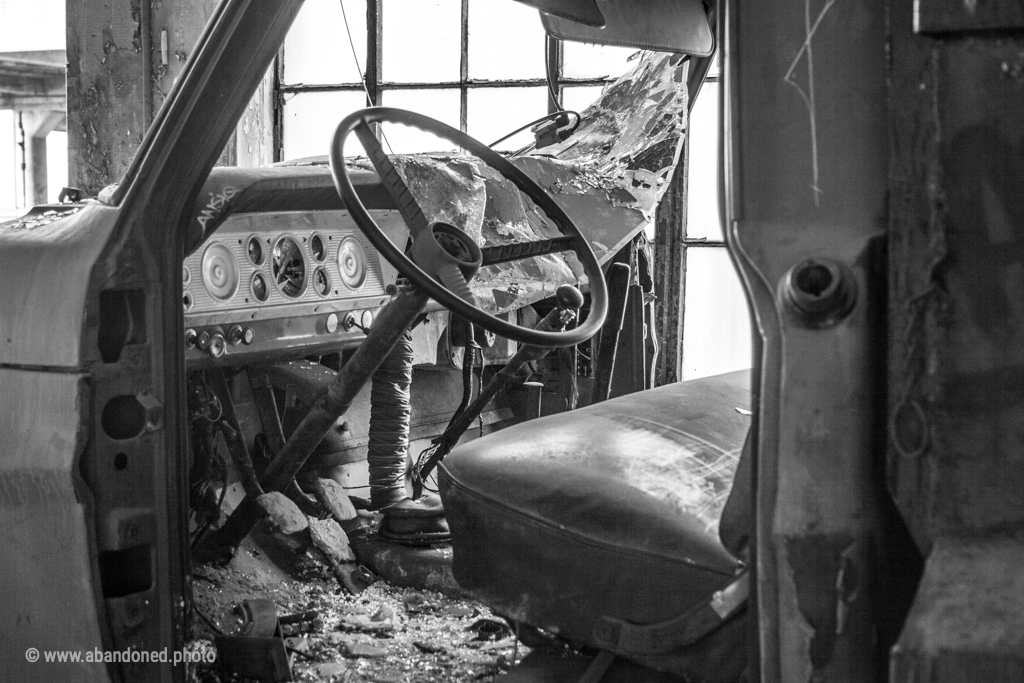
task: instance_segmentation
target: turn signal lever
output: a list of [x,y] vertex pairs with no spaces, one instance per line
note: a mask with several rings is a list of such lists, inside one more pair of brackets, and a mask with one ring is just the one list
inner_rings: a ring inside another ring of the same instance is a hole
[[[424,482],[436,466],[454,447],[465,432],[483,411],[490,401],[525,364],[543,359],[551,349],[523,344],[504,367],[489,380],[472,403],[454,417],[442,435],[435,439],[432,448],[426,451],[414,467],[412,472],[413,498],[418,499],[422,494]],[[534,328],[543,331],[561,331],[578,316],[578,312],[585,300],[579,289],[571,285],[561,285],[556,292],[557,305]]]

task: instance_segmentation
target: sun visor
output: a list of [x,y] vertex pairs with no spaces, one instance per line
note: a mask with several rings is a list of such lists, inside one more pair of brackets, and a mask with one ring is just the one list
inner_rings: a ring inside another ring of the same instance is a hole
[[687,54],[703,57],[710,56],[714,49],[714,39],[703,3],[699,0],[597,0],[597,5],[605,20],[605,28],[596,28],[547,13],[541,12],[544,28],[551,36],[570,41],[592,43]]
[[531,6],[545,13],[590,26],[597,27],[604,27],[604,19],[596,4],[595,0],[517,0]]

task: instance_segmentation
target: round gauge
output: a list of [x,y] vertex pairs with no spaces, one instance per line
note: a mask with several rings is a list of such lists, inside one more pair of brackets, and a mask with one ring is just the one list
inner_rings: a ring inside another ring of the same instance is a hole
[[291,298],[299,298],[306,289],[308,276],[306,263],[302,248],[292,237],[281,237],[274,245],[271,257],[272,261],[272,273],[275,281],[282,293]]
[[367,263],[364,249],[361,243],[352,237],[346,237],[340,242],[337,260],[338,268],[341,279],[350,289],[359,289],[364,283],[367,270]]
[[320,235],[314,234],[310,241],[311,252],[314,258],[318,262],[322,262],[325,260],[327,253],[323,240]]
[[248,239],[247,246],[247,254],[252,264],[258,266],[262,264],[264,259],[264,251],[262,243],[258,237],[253,236]]
[[313,278],[313,287],[317,294],[321,296],[326,296],[330,294],[331,286],[330,277],[325,268],[319,267],[314,271]]
[[257,301],[264,302],[268,299],[269,293],[266,280],[261,273],[254,273],[251,283],[251,291],[253,296]]
[[201,259],[202,282],[211,296],[222,301],[231,299],[237,291],[239,283],[239,267],[234,255],[225,244],[217,242],[208,246]]

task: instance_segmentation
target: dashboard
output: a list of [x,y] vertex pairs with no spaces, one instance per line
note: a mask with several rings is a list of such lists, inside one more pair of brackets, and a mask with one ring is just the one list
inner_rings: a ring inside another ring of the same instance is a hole
[[[380,309],[396,291],[397,272],[377,252],[344,210],[232,213],[184,260],[182,272],[186,362],[191,370],[217,365],[278,361],[283,358],[339,351],[360,344]],[[375,209],[371,214],[386,233],[399,244],[408,231],[398,211]]]

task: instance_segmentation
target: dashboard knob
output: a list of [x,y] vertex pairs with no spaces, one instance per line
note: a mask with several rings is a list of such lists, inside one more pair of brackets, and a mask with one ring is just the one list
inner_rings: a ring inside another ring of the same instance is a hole
[[220,332],[213,334],[210,338],[208,352],[211,357],[216,359],[221,357],[226,353],[227,343],[225,338]]
[[196,344],[197,348],[204,351],[208,349],[210,345],[210,334],[206,331],[201,331],[196,339]]
[[244,329],[243,334],[242,340],[245,345],[251,345],[255,339],[255,331],[251,328],[248,327]]
[[241,343],[242,343],[244,334],[243,329],[240,325],[236,324],[231,326],[228,332],[227,339],[231,345],[236,346]]
[[186,330],[184,335],[186,348],[191,348],[195,346],[197,342],[197,334],[194,329],[190,328]]
[[345,331],[349,331],[356,326],[357,322],[354,313],[348,312],[345,316],[342,324]]
[[338,328],[339,323],[337,314],[331,313],[327,318],[325,323],[327,332],[332,334],[336,332]]

